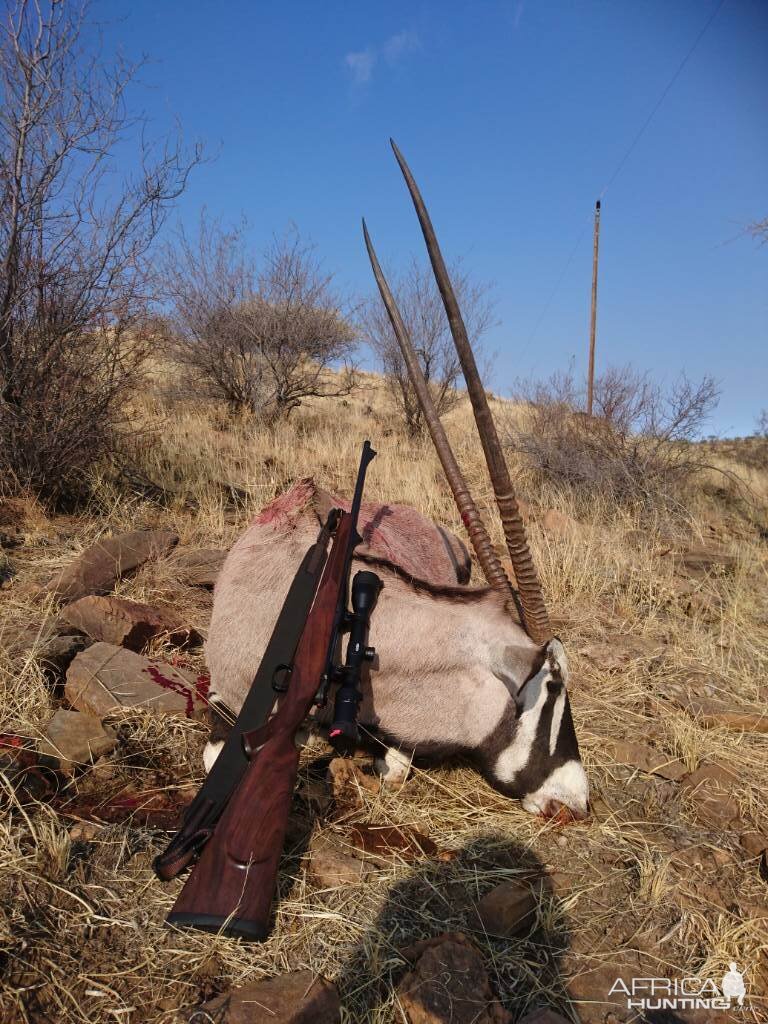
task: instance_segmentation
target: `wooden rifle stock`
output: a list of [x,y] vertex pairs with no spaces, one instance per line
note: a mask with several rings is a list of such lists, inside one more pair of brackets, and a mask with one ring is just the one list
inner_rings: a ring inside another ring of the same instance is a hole
[[276,712],[262,729],[250,734],[251,761],[186,882],[168,918],[168,923],[261,941],[268,934],[271,907],[298,768],[299,753],[293,738],[313,705],[327,661],[329,640],[333,632],[341,595],[345,595],[353,526],[353,516],[342,512],[319,587],[297,649],[287,691],[281,698]]

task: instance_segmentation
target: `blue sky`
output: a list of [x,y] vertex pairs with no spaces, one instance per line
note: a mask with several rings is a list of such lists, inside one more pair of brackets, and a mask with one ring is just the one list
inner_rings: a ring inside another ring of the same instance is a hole
[[[134,0],[129,6],[97,0],[93,12],[105,22],[106,45],[152,58],[133,97],[160,131],[178,116],[188,137],[204,140],[215,158],[198,170],[179,208],[179,218],[193,224],[202,205],[226,222],[247,216],[256,246],[293,222],[314,241],[341,284],[361,293],[372,289],[360,229],[364,213],[381,259],[392,266],[423,250],[420,232],[387,139],[396,138],[421,186],[447,258],[461,256],[476,276],[494,282],[500,323],[485,344],[497,354],[490,386],[503,395],[519,377],[587,363],[592,207],[720,0],[518,0],[466,3],[293,3],[185,0]],[[710,429],[727,435],[751,433],[759,410],[768,406],[768,252],[744,234],[745,225],[768,215],[768,4],[763,0],[726,0],[603,199],[597,365],[630,363],[668,381],[684,370],[693,377],[711,372],[721,383],[724,394]]]

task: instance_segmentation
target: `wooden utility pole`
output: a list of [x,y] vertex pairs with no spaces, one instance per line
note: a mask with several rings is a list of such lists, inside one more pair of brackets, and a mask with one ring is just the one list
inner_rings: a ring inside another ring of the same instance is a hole
[[595,354],[597,299],[598,259],[601,204],[599,198],[595,205],[594,228],[593,265],[591,305],[590,339],[588,380],[587,403],[587,413],[590,417],[593,412],[594,362]]

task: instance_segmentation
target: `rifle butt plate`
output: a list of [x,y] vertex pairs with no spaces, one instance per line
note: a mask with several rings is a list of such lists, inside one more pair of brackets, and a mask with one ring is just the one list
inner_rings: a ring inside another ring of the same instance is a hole
[[240,938],[252,941],[262,941],[269,935],[269,928],[258,922],[242,918],[200,914],[185,912],[171,912],[167,918],[167,925],[185,928],[194,928],[217,934],[222,934],[231,938]]

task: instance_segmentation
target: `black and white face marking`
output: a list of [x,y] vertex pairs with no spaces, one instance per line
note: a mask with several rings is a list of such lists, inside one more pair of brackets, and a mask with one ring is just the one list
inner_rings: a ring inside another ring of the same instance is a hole
[[546,647],[541,667],[528,679],[517,694],[518,714],[512,742],[498,753],[493,768],[494,776],[507,792],[520,798],[525,810],[553,817],[564,804],[575,816],[586,816],[588,809],[588,784],[581,760],[566,688],[568,669],[565,652],[559,640],[552,640]]

